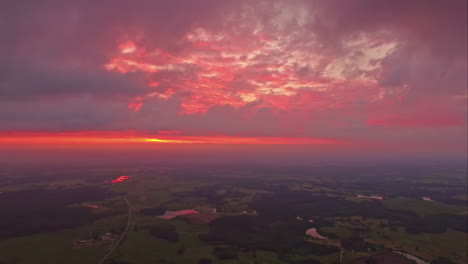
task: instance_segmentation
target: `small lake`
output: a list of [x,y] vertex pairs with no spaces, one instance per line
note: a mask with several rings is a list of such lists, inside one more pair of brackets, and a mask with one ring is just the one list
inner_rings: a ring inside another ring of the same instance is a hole
[[429,262],[427,262],[415,256],[408,253],[396,251],[393,251],[393,252],[401,255],[410,260],[412,260],[416,262],[416,264],[429,264]]
[[197,214],[200,212],[190,209],[183,209],[185,210],[173,211],[166,211],[164,215],[158,216],[159,218],[166,219],[172,219],[176,217],[182,215],[193,214]]
[[319,234],[318,233],[316,228],[311,228],[306,230],[306,235],[308,235],[316,239],[327,239],[327,237],[322,236]]

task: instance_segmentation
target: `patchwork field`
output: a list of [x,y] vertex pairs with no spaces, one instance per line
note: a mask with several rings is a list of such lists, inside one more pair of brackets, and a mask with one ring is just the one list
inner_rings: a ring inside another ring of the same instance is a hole
[[[467,234],[465,197],[466,181],[462,173],[447,172],[449,178],[421,177],[405,176],[404,170],[396,177],[385,177],[385,173],[379,170],[380,179],[373,175],[338,169],[308,169],[266,172],[259,168],[246,170],[231,168],[216,169],[209,172],[194,168],[134,169],[94,169],[38,172],[45,177],[35,176],[33,183],[25,184],[27,179],[8,173],[0,173],[4,177],[8,177],[0,187],[0,207],[8,215],[0,222],[3,228],[0,234],[0,263],[17,264],[40,263],[97,263],[123,232],[128,218],[128,206],[123,197],[128,197],[132,214],[128,232],[105,262],[111,264],[198,263],[263,263],[267,264],[366,263],[371,260],[382,261],[385,256],[406,263],[407,259],[400,255],[388,255],[394,250],[408,253],[426,263],[442,258],[449,263],[466,263]],[[317,232],[316,238],[305,233],[312,228]],[[382,199],[358,198],[357,196],[382,196]],[[113,183],[121,174],[130,176]],[[176,216],[178,211],[192,213]],[[431,197],[432,201],[424,201],[421,197]],[[26,195],[37,199],[22,199]],[[264,178],[254,177],[262,174]]]

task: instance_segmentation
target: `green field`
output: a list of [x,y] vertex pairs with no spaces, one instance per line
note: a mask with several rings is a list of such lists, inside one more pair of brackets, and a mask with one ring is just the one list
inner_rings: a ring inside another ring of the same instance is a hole
[[384,206],[390,209],[397,209],[404,210],[417,213],[421,215],[430,214],[445,214],[443,213],[452,214],[456,214],[464,211],[466,208],[459,206],[452,206],[435,201],[428,201],[412,199],[404,198],[396,198],[392,199],[387,199],[382,201]]
[[[127,169],[120,172],[109,170],[95,170],[94,173],[106,175],[103,179],[107,179],[109,174],[135,173],[135,177],[128,181],[116,184],[103,184],[104,180],[89,181],[71,176],[62,180],[40,181],[0,187],[1,193],[44,190],[41,195],[62,190],[83,190],[83,198],[67,197],[73,201],[59,208],[82,208],[87,205],[96,205],[100,208],[87,209],[96,219],[77,223],[75,227],[33,233],[0,240],[0,263],[14,264],[47,263],[68,263],[72,264],[97,263],[111,243],[76,248],[76,242],[109,233],[117,237],[122,232],[127,220],[127,205],[123,197],[128,196],[133,212],[129,231],[122,242],[110,256],[109,263],[130,264],[178,263],[197,264],[200,259],[209,258],[215,263],[228,264],[256,263],[261,264],[275,264],[318,263],[338,264],[342,244],[343,250],[343,264],[358,258],[370,256],[380,251],[394,249],[408,252],[427,261],[443,255],[457,263],[466,263],[467,234],[460,221],[466,218],[467,207],[438,200],[430,202],[415,198],[412,192],[418,188],[423,194],[430,190],[438,198],[449,192],[455,197],[463,198],[463,185],[451,183],[463,180],[458,177],[439,181],[433,177],[403,181],[401,175],[394,181],[383,178],[379,180],[366,178],[371,176],[316,177],[300,173],[256,173],[251,171],[215,172],[211,175],[200,173],[195,176],[190,176],[191,171],[178,171],[173,176],[147,171],[137,174],[138,170]],[[202,224],[179,218],[168,220],[140,213],[144,208],[161,208],[169,211],[192,209],[206,215],[215,215],[213,222]],[[158,226],[173,226],[178,239],[172,242],[151,233],[151,229]],[[326,236],[327,240],[314,240],[306,237],[305,232],[310,227],[317,228],[319,234]],[[383,195],[385,200],[360,199],[355,197],[357,193]],[[88,195],[96,196],[96,190],[113,194],[102,199],[87,199]],[[232,256],[224,258],[215,251],[221,248],[232,250]],[[258,175],[263,175],[264,179],[258,180]],[[216,214],[210,211],[216,207]],[[30,219],[23,219],[27,225]],[[77,170],[72,174],[81,175]],[[57,192],[66,196],[67,192]],[[50,201],[61,202],[54,198]],[[404,196],[408,192],[412,197]]]

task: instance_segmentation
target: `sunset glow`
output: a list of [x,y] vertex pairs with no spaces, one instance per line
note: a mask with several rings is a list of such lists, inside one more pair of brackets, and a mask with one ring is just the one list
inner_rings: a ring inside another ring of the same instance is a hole
[[[173,88],[167,88],[161,89],[161,87],[175,87],[179,93],[190,90],[190,96],[184,97],[181,104],[183,114],[190,114],[203,113],[217,105],[226,105],[234,107],[240,107],[257,102],[257,107],[268,106],[284,110],[288,110],[292,108],[309,109],[311,100],[328,100],[326,94],[341,93],[339,86],[349,85],[375,88],[366,90],[366,100],[381,100],[375,79],[362,76],[357,76],[353,78],[345,78],[338,71],[344,68],[343,61],[336,61],[329,65],[321,79],[297,75],[297,67],[307,67],[311,64],[315,64],[324,59],[321,54],[308,54],[295,49],[286,57],[272,58],[273,54],[289,45],[292,40],[284,41],[267,38],[257,33],[247,39],[250,44],[242,48],[231,45],[233,36],[227,35],[215,35],[203,29],[197,29],[187,34],[185,40],[190,48],[185,56],[176,56],[159,50],[151,51],[142,46],[143,53],[133,54],[136,47],[134,43],[124,43],[119,46],[122,52],[105,65],[105,69],[123,74],[131,72],[154,73],[161,71],[165,72],[184,71],[192,67],[199,68],[192,80],[181,79],[174,83],[170,80],[148,75],[150,80],[148,86],[154,90],[145,95],[146,101],[151,101],[150,97],[158,94],[162,98],[167,99],[174,95]],[[381,43],[381,45],[369,50],[356,67],[361,70],[374,71],[379,69],[379,65],[368,66],[371,60],[381,60],[385,53],[389,53],[395,48],[395,44]],[[272,57],[264,69],[252,71],[259,64],[258,57]],[[242,82],[245,88],[227,92],[235,82]],[[335,106],[324,104],[320,107],[330,108]],[[367,45],[365,38],[361,43]],[[129,49],[133,52],[123,52]],[[144,103],[139,103],[139,108]]]
[[[403,154],[411,146],[426,149],[422,153],[439,154],[441,148],[452,151],[453,155],[467,154],[467,64],[466,1],[430,1],[423,4],[410,1],[383,1],[382,5],[376,5],[371,1],[280,1],[137,1],[131,4],[117,0],[111,6],[101,3],[64,2],[58,10],[46,4],[42,13],[37,13],[34,5],[14,5],[23,16],[4,14],[3,32],[16,32],[3,37],[1,52],[5,66],[0,69],[0,144],[34,145],[91,144],[152,145],[164,144],[273,145],[327,145],[360,148],[364,145],[380,146],[371,150],[379,154],[398,147]],[[30,18],[26,26],[21,17]],[[10,27],[22,28],[12,31]]]
[[50,133],[26,133],[22,132],[4,133],[0,134],[0,143],[3,144],[60,144],[71,144],[90,143],[101,144],[110,143],[114,144],[125,143],[144,143],[149,144],[153,143],[174,144],[326,144],[324,145],[344,144],[344,141],[322,138],[301,138],[279,137],[242,137],[224,136],[220,135],[216,136],[183,136],[171,131],[164,131],[158,133],[161,135],[152,135],[134,132],[102,132]]

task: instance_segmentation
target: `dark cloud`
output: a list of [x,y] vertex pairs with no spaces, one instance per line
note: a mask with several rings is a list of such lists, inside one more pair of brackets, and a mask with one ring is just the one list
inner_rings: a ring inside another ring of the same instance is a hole
[[123,119],[127,119],[128,111],[124,100],[103,100],[88,96],[75,96],[73,97],[66,97],[59,100],[52,100],[46,97],[27,101],[4,101],[0,103],[0,130],[9,131],[21,130],[30,131],[46,131],[50,132],[71,131],[94,130],[107,130],[115,126]]
[[394,34],[382,35],[388,38],[395,38],[409,45],[416,50],[426,49],[438,56],[448,56],[460,60],[466,59],[467,35],[467,1],[463,0],[444,1],[432,0],[417,0],[413,1],[397,0],[392,1],[380,0],[356,0],[344,1],[333,0],[312,2],[319,8],[319,23],[314,24],[314,29],[322,35],[324,40],[334,42],[353,37],[364,32],[389,32]]
[[23,61],[21,62],[15,61],[0,68],[0,101],[17,100],[33,100],[38,98],[51,97],[63,97],[83,95],[90,95],[98,97],[131,96],[141,95],[148,91],[148,87],[139,74],[129,74],[125,76],[104,70],[102,67],[91,68],[76,66],[71,67],[68,65],[43,65],[39,62]]

